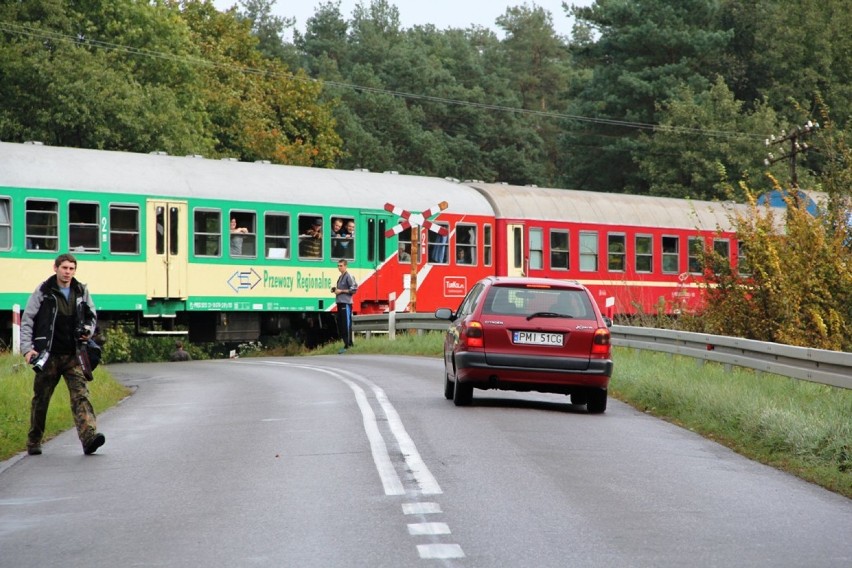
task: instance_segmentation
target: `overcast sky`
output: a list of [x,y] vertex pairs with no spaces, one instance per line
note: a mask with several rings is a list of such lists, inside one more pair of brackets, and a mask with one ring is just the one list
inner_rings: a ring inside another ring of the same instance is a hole
[[[453,28],[466,28],[473,24],[491,28],[502,35],[495,24],[496,18],[504,14],[507,8],[525,4],[539,6],[550,12],[556,33],[565,36],[570,35],[572,24],[562,7],[563,0],[536,0],[536,2],[519,0],[389,0],[390,4],[394,5],[398,8],[402,26],[406,28],[429,23],[434,24],[438,29]],[[324,2],[320,0],[277,0],[272,10],[277,16],[296,17],[296,28],[303,31],[307,19],[314,15],[317,6]],[[361,1],[367,7],[370,0],[340,0],[340,10],[345,19],[350,19],[355,6]],[[224,10],[238,3],[238,0],[214,0],[215,7]],[[568,5],[587,6],[593,4],[595,0],[565,0]]]

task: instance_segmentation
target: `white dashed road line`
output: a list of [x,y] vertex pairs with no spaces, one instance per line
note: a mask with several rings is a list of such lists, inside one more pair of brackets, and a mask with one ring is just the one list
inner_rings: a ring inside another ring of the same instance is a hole
[[[437,481],[429,470],[403,424],[397,412],[382,389],[370,380],[350,372],[309,365],[295,365],[287,363],[263,362],[268,364],[302,368],[317,371],[331,376],[347,385],[353,392],[362,417],[364,428],[370,445],[372,456],[386,495],[390,496],[407,495],[435,495],[443,493]],[[365,391],[356,381],[368,386],[372,391],[382,411],[417,490],[407,492],[391,459],[387,444],[378,425],[378,421]],[[455,559],[466,557],[460,545],[445,543],[417,544],[417,550],[421,559]],[[441,522],[424,522],[407,524],[409,534],[414,537],[435,537],[452,534],[448,524]],[[401,504],[404,515],[429,515],[443,513],[440,504],[433,502],[412,502]]]

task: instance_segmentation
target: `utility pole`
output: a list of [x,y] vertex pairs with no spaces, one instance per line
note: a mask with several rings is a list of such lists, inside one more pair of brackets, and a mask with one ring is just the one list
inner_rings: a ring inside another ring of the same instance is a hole
[[773,135],[766,139],[765,143],[767,147],[773,145],[781,145],[786,142],[790,142],[790,149],[782,155],[777,156],[770,152],[764,162],[766,167],[782,160],[789,159],[790,163],[791,191],[798,200],[797,155],[813,149],[804,141],[812,132],[819,128],[819,124],[809,121],[801,127],[797,126],[789,134],[782,130],[780,138]]

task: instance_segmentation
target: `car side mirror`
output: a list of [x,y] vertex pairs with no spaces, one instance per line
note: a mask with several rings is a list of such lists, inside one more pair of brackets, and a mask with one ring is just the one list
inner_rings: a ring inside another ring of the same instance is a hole
[[611,328],[613,324],[613,323],[612,319],[606,316],[602,316],[603,319],[607,327],[607,328]]
[[440,308],[436,310],[434,314],[437,319],[450,320],[454,320],[454,314],[452,310],[448,308]]

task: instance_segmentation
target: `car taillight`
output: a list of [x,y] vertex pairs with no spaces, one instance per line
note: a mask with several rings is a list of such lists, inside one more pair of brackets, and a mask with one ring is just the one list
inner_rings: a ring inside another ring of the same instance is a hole
[[467,326],[464,333],[465,344],[468,348],[473,347],[480,348],[484,347],[484,334],[482,324],[476,321],[472,321]]
[[592,355],[599,355],[610,356],[611,348],[610,333],[608,329],[600,328],[595,331],[591,352]]

